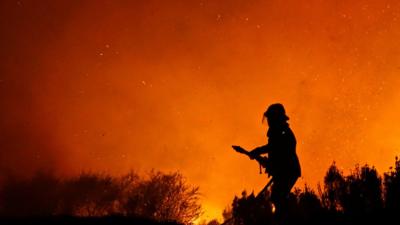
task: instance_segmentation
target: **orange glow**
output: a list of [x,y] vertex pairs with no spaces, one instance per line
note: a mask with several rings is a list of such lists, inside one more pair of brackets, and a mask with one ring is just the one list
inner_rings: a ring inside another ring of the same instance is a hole
[[328,166],[334,161],[346,171],[358,163],[375,165],[381,173],[387,170],[399,153],[400,139],[400,127],[396,126],[400,105],[400,2],[396,0],[332,1],[322,0],[300,1],[238,1],[101,1],[91,2],[50,1],[45,4],[23,0],[0,4],[3,35],[0,75],[0,105],[2,109],[0,126],[1,146],[0,160],[1,168],[12,173],[23,174],[39,169],[51,169],[62,175],[75,174],[83,170],[98,170],[118,174],[132,169],[143,173],[153,168],[165,171],[181,171],[191,183],[199,185],[203,194],[203,201],[208,217],[217,216],[243,189],[259,191],[268,179],[258,174],[258,165],[233,151],[230,147],[234,143],[249,149],[266,143],[266,126],[259,121],[268,104],[279,102],[284,103],[298,142],[298,152],[304,174],[298,186],[308,183],[314,186],[321,181]]

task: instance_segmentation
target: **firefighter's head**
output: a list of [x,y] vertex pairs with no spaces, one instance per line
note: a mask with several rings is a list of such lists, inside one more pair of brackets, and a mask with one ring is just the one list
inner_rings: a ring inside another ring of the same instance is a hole
[[265,111],[263,115],[263,119],[266,118],[269,126],[273,126],[282,124],[286,123],[287,120],[289,120],[289,117],[286,115],[285,110],[283,105],[279,103],[277,103],[269,106],[267,110]]

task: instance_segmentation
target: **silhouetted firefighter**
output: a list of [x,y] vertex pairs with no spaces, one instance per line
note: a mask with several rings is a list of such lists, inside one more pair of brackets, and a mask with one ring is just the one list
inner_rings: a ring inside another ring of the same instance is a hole
[[[298,179],[301,175],[301,171],[299,161],[296,152],[296,140],[294,135],[287,122],[289,119],[282,104],[271,104],[263,115],[263,122],[266,117],[269,128],[267,133],[268,141],[266,145],[258,147],[249,152],[238,146],[231,146],[237,151],[246,154],[252,159],[256,159],[269,175],[272,176],[271,196],[271,200],[275,207],[275,217],[279,222],[284,218],[287,211],[287,202],[290,191]],[[260,192],[259,196],[264,194],[265,190],[271,185],[270,181],[265,188]],[[260,156],[263,154],[268,154],[268,157]]]

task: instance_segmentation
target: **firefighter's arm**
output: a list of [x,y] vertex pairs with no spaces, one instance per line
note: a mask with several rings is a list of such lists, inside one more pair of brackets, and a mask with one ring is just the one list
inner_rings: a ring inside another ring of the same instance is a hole
[[250,152],[250,155],[254,155],[254,156],[266,153],[269,153],[269,149],[270,149],[268,145],[269,144],[258,147],[254,149]]

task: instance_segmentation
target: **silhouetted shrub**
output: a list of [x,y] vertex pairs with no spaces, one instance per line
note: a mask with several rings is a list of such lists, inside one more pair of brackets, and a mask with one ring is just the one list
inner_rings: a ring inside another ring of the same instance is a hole
[[322,203],[323,207],[329,210],[334,212],[339,211],[342,209],[341,203],[346,187],[345,179],[344,179],[342,171],[339,170],[334,162],[329,168],[324,178],[324,189],[322,193],[320,193],[321,195]]
[[346,188],[345,193],[342,194],[343,198],[342,197],[341,203],[343,207],[344,212],[352,216],[360,216],[368,214],[370,215],[377,212],[382,209],[383,205],[382,192],[382,184],[381,179],[378,175],[376,169],[367,165],[366,165],[361,168],[357,166],[353,172],[348,176],[346,178]]
[[[92,173],[83,173],[75,177],[60,179],[48,173],[39,172],[30,179],[16,179],[12,177],[3,177],[3,184],[0,189],[0,220],[8,216],[35,216],[35,218],[76,218],[71,216],[77,216],[81,218],[114,218],[113,215],[119,215],[119,221],[123,218],[147,218],[151,221],[176,221],[182,223],[189,224],[199,217],[201,210],[199,202],[199,189],[188,184],[180,173],[172,173],[168,174],[152,171],[148,177],[143,178],[132,172],[119,177],[112,177],[106,174]],[[225,209],[223,213],[225,224],[236,225],[251,225],[280,223],[293,224],[376,224],[395,219],[400,211],[400,160],[396,157],[395,166],[385,173],[383,183],[375,168],[370,166],[356,167],[349,175],[344,176],[334,163],[330,166],[325,175],[323,188],[319,188],[319,196],[306,185],[303,190],[295,189],[288,197],[288,212],[283,216],[284,220],[276,221],[273,211],[273,207],[267,195],[257,198],[252,192],[249,196],[245,190],[240,197],[235,196],[232,203],[232,208]],[[218,225],[217,220],[208,223]]]
[[[285,220],[277,221],[270,208],[271,204],[268,198],[262,200],[255,198],[253,193],[249,195],[244,191],[240,198],[235,196],[232,205],[232,214],[229,210],[225,210],[223,214],[226,225],[274,224],[275,222],[286,224],[383,224],[389,223],[398,217],[397,213],[400,212],[400,161],[396,156],[395,167],[388,172],[384,174],[384,185],[382,185],[382,180],[375,168],[365,165],[361,167],[357,166],[349,175],[344,176],[342,171],[338,169],[335,163],[330,166],[325,175],[323,188],[319,187],[319,196],[313,190],[307,186],[302,190],[296,188],[288,197],[288,208]],[[232,215],[232,220],[226,215]]]
[[390,213],[399,212],[400,212],[400,160],[396,156],[395,163],[395,167],[389,169],[392,170],[384,174],[384,184],[385,190],[384,195],[385,203],[385,207]]
[[201,211],[201,207],[198,203],[199,197],[198,187],[190,187],[179,173],[165,174],[158,172],[151,172],[149,179],[143,181],[138,184],[137,187],[128,192],[126,198],[125,211],[127,215],[140,215],[148,218],[152,218],[158,220],[172,220],[184,223],[189,223],[198,218]]
[[114,205],[120,196],[121,188],[118,184],[115,179],[108,175],[89,173],[81,173],[78,177],[74,177],[63,182],[62,195],[56,212],[59,214],[83,216],[103,216],[118,213],[114,208]]
[[0,190],[0,216],[49,216],[60,215],[86,217],[101,217],[113,215],[133,216],[137,218],[147,218],[159,221],[176,221],[182,223],[189,223],[198,218],[201,212],[201,207],[199,203],[199,188],[188,185],[182,175],[178,173],[165,174],[160,172],[152,172],[148,179],[142,179],[136,174],[132,172],[120,177],[112,177],[108,175],[96,173],[83,173],[76,177],[62,179],[58,179],[51,175],[40,172],[30,179],[22,180],[7,178]]

